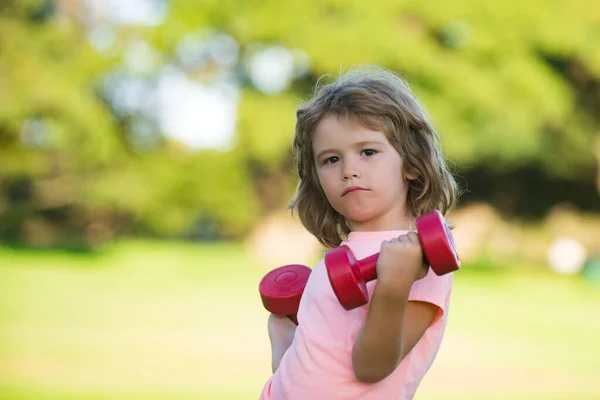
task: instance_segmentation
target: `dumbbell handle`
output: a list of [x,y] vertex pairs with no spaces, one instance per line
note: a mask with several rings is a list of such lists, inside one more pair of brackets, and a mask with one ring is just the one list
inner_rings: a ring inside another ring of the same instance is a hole
[[357,267],[362,277],[365,282],[369,282],[377,278],[377,270],[376,266],[380,253],[377,253],[357,261]]
[[365,304],[368,300],[368,295],[366,283],[377,279],[377,264],[380,252],[359,260],[356,259],[352,251],[347,245],[344,245],[326,252],[325,257],[325,262],[330,282],[333,290],[343,307],[349,310]]
[[[381,253],[374,254],[358,261],[348,244],[325,252],[325,263],[328,275],[333,291],[343,307],[349,310],[367,304],[369,297],[366,283],[377,278],[377,262]],[[423,258],[426,264],[430,266],[433,272],[439,276],[458,270],[461,265],[451,233],[440,212],[436,210],[416,218],[417,235],[423,252]]]
[[[365,282],[369,282],[373,280],[377,279],[377,270],[376,266],[380,253],[377,253],[360,260],[357,260],[356,263],[357,267]],[[437,275],[441,275],[449,271],[440,270],[440,268],[436,268],[433,264],[431,267]],[[425,263],[430,264],[424,251],[423,250],[423,259]],[[421,237],[417,234],[419,238],[420,244],[422,247]]]

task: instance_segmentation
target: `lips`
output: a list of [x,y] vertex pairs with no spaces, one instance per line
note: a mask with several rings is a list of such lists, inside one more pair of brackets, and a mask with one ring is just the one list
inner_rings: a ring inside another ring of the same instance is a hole
[[342,194],[342,197],[349,193],[355,192],[358,191],[363,191],[367,190],[367,189],[357,186],[354,186],[346,188]]

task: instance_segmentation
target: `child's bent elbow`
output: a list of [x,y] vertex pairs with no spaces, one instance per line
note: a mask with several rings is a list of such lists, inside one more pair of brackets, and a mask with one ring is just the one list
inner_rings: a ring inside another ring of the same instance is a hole
[[390,375],[391,371],[379,371],[374,368],[363,368],[353,365],[353,371],[356,379],[364,383],[371,384],[377,383],[381,381]]
[[383,379],[375,376],[376,375],[368,374],[355,374],[357,380],[363,383],[372,384],[377,383]]

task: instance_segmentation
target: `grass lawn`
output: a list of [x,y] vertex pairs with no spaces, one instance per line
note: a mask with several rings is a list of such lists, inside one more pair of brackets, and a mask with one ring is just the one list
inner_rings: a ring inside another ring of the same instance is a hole
[[[212,244],[194,245],[147,242],[124,242],[97,256],[52,252],[36,252],[0,249],[0,400],[101,400],[256,399],[270,371],[269,345],[265,327],[267,315],[256,292],[259,279],[271,266],[260,265],[237,244]],[[525,268],[508,271],[495,269],[479,270],[465,265],[456,275],[448,329],[437,360],[418,391],[416,400],[559,399],[579,400],[600,398],[600,287],[572,277],[562,277]]]

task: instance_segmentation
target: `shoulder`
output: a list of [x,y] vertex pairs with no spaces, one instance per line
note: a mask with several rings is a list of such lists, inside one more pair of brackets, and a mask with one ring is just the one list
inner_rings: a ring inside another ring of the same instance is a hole
[[409,296],[409,301],[419,301],[432,303],[440,308],[444,311],[447,309],[452,290],[453,280],[453,273],[446,274],[441,276],[436,275],[431,268],[427,275],[423,278],[415,282],[412,287]]

